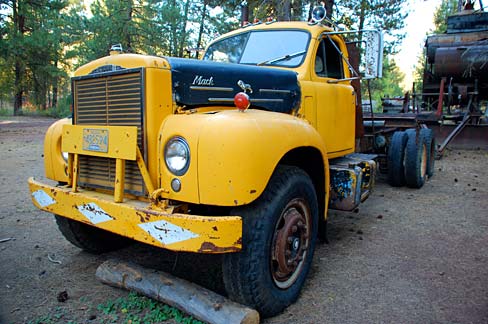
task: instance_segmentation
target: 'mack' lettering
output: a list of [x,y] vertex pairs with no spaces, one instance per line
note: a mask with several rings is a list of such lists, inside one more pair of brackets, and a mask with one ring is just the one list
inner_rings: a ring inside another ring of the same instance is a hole
[[207,78],[202,77],[204,76],[196,75],[192,85],[205,86],[213,86],[214,84],[214,82],[213,77]]

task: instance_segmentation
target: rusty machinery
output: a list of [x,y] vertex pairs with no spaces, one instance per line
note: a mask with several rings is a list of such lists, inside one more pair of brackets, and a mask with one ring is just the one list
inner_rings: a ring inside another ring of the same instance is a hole
[[461,11],[447,18],[447,31],[442,34],[428,36],[426,42],[426,64],[424,72],[423,85],[421,93],[416,93],[415,84],[412,93],[398,98],[384,98],[383,103],[384,112],[380,114],[366,113],[365,118],[366,122],[365,126],[369,128],[377,126],[376,132],[390,129],[420,126],[425,125],[434,130],[439,144],[437,152],[440,158],[449,143],[456,147],[469,149],[482,148],[488,149],[488,12],[484,11],[482,2],[479,1],[480,10],[473,10],[474,1],[461,1],[458,7]]
[[426,42],[426,65],[424,73],[422,95],[422,108],[431,114],[420,114],[419,118],[436,125],[439,137],[444,139],[437,150],[441,156],[446,146],[459,134],[457,143],[467,148],[488,147],[488,127],[486,119],[488,94],[488,12],[483,11],[483,5],[480,0],[480,10],[473,10],[473,1],[465,1],[463,10],[447,18],[447,31],[443,34],[428,36]]

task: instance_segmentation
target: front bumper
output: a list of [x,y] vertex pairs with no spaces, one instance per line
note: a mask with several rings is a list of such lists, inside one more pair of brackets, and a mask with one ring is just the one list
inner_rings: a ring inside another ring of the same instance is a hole
[[117,203],[113,201],[113,196],[89,190],[79,190],[74,193],[70,187],[55,187],[41,183],[30,177],[28,181],[33,203],[37,207],[42,210],[91,225],[141,242],[174,251],[182,251],[202,253],[225,253],[241,251],[242,245],[242,219],[238,216],[201,216],[173,213],[161,209],[141,201],[125,199],[123,203]]

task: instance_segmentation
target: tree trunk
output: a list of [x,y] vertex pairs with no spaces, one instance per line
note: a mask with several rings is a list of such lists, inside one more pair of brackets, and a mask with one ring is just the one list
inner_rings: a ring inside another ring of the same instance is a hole
[[245,24],[249,22],[249,6],[247,2],[245,1],[244,0],[241,4],[241,28]]
[[[360,13],[359,18],[359,30],[363,30],[365,21],[366,8],[368,5],[367,0],[362,0],[361,3]],[[361,32],[359,35],[360,39],[359,39],[361,42],[362,36]]]
[[108,260],[101,264],[96,271],[96,277],[104,283],[117,287],[132,290],[175,307],[191,315],[200,320],[213,324],[241,323],[252,324],[259,324],[259,312],[231,301],[213,292],[202,287],[160,271],[144,268],[135,264],[122,262],[117,260]]
[[[367,0],[361,0],[361,4],[359,18],[359,31],[363,30],[365,22],[366,9],[367,9],[368,4]],[[359,46],[362,46],[362,32],[359,32],[358,37]],[[359,60],[359,66],[361,63],[361,56]]]
[[57,81],[58,83],[58,78],[56,77],[53,85],[52,92],[52,107],[57,107],[58,99],[58,88]]
[[126,50],[129,54],[133,52],[131,38],[131,33],[130,26],[132,22],[133,8],[133,2],[134,1],[130,0],[128,1],[127,2],[127,6],[126,10],[127,14],[126,22],[124,25],[124,35],[126,43]]
[[15,71],[14,88],[15,92],[14,97],[14,116],[17,116],[22,115],[22,105],[23,91],[22,80],[23,68],[19,58],[16,58],[15,67]]
[[[14,83],[14,116],[22,115],[23,85],[23,80],[24,68],[23,64],[22,59],[19,55],[15,55],[15,63],[14,72],[15,76]],[[13,20],[16,40],[17,46],[19,41],[22,37],[25,31],[25,18],[21,11],[20,5],[17,0],[12,1],[13,16]]]
[[187,28],[188,14],[190,2],[190,0],[186,0],[185,6],[184,9],[183,21],[181,27],[181,35],[179,45],[178,55],[179,57],[183,57],[184,46],[186,41],[187,35]]
[[314,7],[314,1],[310,1],[309,6],[308,17],[307,21],[309,22],[312,21],[312,15]]
[[[177,54],[178,49],[177,44],[178,35],[177,34],[178,30],[178,26],[177,22],[179,19],[179,17],[172,17],[170,24],[170,45],[169,43],[170,51],[170,56],[176,56]],[[177,4],[175,0],[171,0],[170,2],[169,0],[169,5],[173,13],[177,11]],[[179,7],[178,9],[178,14],[179,12]]]
[[202,38],[204,30],[204,23],[205,25],[207,3],[208,0],[204,0],[203,2],[203,6],[202,10],[200,26],[197,44],[196,49],[195,58],[199,59],[198,58],[199,54],[199,49],[201,45]]
[[291,19],[291,0],[284,0],[282,3],[281,8],[279,11],[278,21],[290,21]]
[[[59,78],[57,74],[56,74],[53,79],[52,84],[52,94],[51,107],[57,107],[58,97],[58,86]],[[58,60],[55,60],[54,64],[53,64],[56,70],[58,70]]]
[[330,19],[332,18],[333,12],[334,0],[327,0],[325,1],[326,17],[328,17]]

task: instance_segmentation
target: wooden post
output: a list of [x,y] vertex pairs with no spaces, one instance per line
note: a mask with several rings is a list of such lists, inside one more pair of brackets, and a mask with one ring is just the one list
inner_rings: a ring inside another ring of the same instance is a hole
[[252,324],[259,323],[259,312],[229,300],[224,297],[202,287],[171,275],[163,272],[150,269],[131,263],[127,263],[117,260],[107,260],[99,266],[96,272],[96,277],[102,282],[112,286],[135,291],[151,298],[158,300],[175,307],[187,313],[200,320],[213,324],[243,323],[248,324]]

